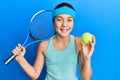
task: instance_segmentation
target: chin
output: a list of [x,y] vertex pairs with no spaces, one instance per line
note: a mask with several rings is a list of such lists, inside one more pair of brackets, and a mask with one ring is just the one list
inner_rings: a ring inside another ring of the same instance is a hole
[[70,35],[70,33],[65,33],[61,34],[62,37],[66,37]]

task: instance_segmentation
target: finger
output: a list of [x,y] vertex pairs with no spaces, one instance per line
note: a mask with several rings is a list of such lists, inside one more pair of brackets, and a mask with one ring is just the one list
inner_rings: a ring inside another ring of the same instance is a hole
[[91,56],[94,50],[94,44],[92,43],[90,43],[89,52],[89,56]]
[[92,35],[92,42],[95,46],[96,41],[95,37],[96,36]]
[[14,49],[20,54],[21,53],[21,49],[17,47]]
[[19,54],[16,50],[15,48],[13,51],[12,49],[12,53],[15,55],[19,55]]
[[18,47],[19,49],[21,45],[21,44],[19,42]]
[[26,50],[24,46],[23,48],[22,44],[20,47],[22,52],[25,52]]
[[83,56],[88,53],[85,52],[88,46],[85,44],[83,43],[85,42],[81,42],[82,50],[81,52]]
[[17,46],[14,50],[18,52],[16,53],[20,53],[21,52],[19,48]]
[[21,50],[22,49],[18,48],[18,45],[14,50],[19,54],[21,54]]
[[91,48],[90,53],[89,51],[89,56],[92,56],[94,49],[95,48]]
[[12,54],[17,55],[15,51],[13,50],[12,49]]
[[22,46],[19,42],[18,47],[22,52],[22,50],[21,46]]
[[83,41],[81,42],[83,47],[89,46],[87,45],[89,44],[85,44]]
[[89,41],[89,44],[87,45],[90,49],[92,46],[92,42]]

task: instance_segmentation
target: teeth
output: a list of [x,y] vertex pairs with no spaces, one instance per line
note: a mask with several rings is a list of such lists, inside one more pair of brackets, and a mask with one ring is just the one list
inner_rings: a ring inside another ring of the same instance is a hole
[[62,32],[67,32],[67,29],[62,29]]

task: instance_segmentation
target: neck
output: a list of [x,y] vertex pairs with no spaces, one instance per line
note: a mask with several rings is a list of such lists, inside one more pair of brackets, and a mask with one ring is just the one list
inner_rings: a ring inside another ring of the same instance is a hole
[[55,41],[56,41],[60,43],[69,43],[70,39],[70,35],[69,35],[65,37],[61,37],[63,36],[56,35],[55,37]]

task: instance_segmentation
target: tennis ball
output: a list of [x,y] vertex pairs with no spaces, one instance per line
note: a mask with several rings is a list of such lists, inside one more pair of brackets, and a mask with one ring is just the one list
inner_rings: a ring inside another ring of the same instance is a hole
[[89,44],[89,42],[92,42],[92,35],[88,32],[84,32],[86,33],[83,33],[81,38],[82,40],[85,44]]

